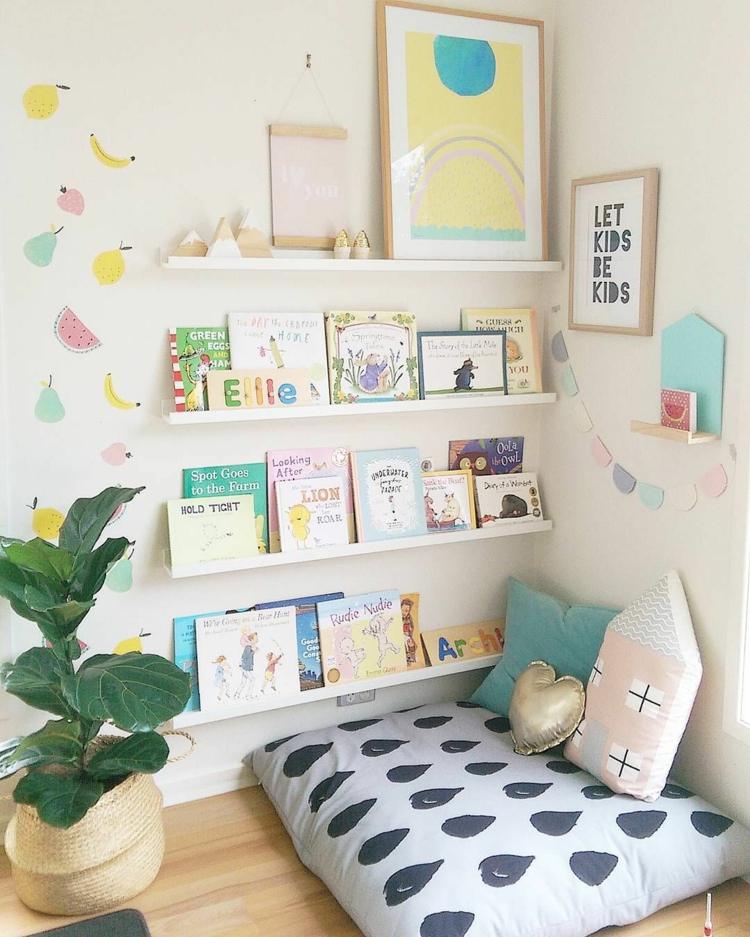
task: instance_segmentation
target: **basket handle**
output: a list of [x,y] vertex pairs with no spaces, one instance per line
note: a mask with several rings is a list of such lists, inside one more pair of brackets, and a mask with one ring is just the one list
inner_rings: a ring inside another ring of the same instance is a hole
[[169,729],[161,732],[162,736],[166,738],[167,736],[181,737],[185,739],[189,742],[190,746],[188,750],[178,755],[170,755],[167,760],[167,764],[172,764],[188,758],[192,754],[195,749],[197,744],[195,738],[188,732],[184,730]]

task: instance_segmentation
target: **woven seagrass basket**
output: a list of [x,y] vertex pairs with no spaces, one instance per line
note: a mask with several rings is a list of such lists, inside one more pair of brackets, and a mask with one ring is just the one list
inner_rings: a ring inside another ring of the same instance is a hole
[[156,877],[164,856],[164,832],[162,814],[162,795],[150,775],[134,774],[105,794],[78,823],[67,829],[54,828],[40,820],[35,808],[19,804],[6,832],[5,848],[11,864],[12,876],[18,896],[30,908],[50,914],[81,915],[101,912],[128,900],[146,888]]

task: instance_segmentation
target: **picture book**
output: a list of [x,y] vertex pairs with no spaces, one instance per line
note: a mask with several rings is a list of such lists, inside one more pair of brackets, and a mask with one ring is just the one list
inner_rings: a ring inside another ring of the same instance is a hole
[[227,370],[230,366],[230,349],[228,331],[227,327],[213,326],[202,327],[174,327],[170,329],[169,336],[175,398],[175,408],[177,412],[192,411],[208,410],[207,376],[211,370]]
[[536,473],[526,473],[494,476],[479,476],[475,478],[477,507],[481,527],[493,525],[543,519],[541,502]]
[[188,674],[190,678],[191,694],[183,712],[197,711],[201,709],[198,675],[196,628],[196,618],[230,615],[240,611],[245,611],[249,609],[235,609],[230,610],[183,616],[173,619],[174,649],[174,662],[179,669]]
[[276,608],[256,610],[233,614],[201,617],[196,620],[199,683],[202,710],[206,711],[231,706],[239,706],[250,701],[271,697],[289,697],[300,693],[299,671],[297,657],[296,618],[294,605]]
[[431,666],[447,665],[469,659],[494,655],[502,652],[504,640],[504,622],[500,620],[489,620],[471,624],[450,626],[422,632],[422,640],[427,660]]
[[424,491],[419,450],[415,448],[401,448],[352,452],[351,457],[355,510],[358,538],[361,542],[422,535],[427,532],[424,508]]
[[341,481],[341,489],[347,517],[349,542],[354,541],[354,522],[351,475],[348,449],[341,447],[314,448],[285,450],[272,450],[267,453],[267,494],[270,550],[275,553],[281,551],[276,485],[278,481],[300,480],[315,477],[338,476]]
[[491,475],[523,472],[524,437],[520,437],[502,437],[485,439],[453,440],[449,441],[448,469],[470,469],[473,475]]
[[674,389],[664,388],[661,391],[661,425],[675,429],[691,432],[696,432],[697,406],[697,396],[695,392]]
[[299,682],[302,691],[318,688],[324,686],[320,649],[317,604],[343,598],[343,592],[337,592],[258,604],[255,609],[263,609],[288,606],[294,606],[296,615],[297,652],[298,658]]
[[506,361],[506,337],[504,331],[481,332],[459,331],[418,333],[419,367],[421,392],[424,399],[434,396],[454,396],[458,394],[495,395],[507,393]]
[[268,552],[268,521],[266,467],[265,463],[243,463],[245,464],[222,465],[183,469],[183,498],[196,498],[220,495],[251,494],[254,500],[255,521],[259,552],[263,553]]
[[349,527],[341,478],[337,474],[312,478],[276,481],[276,490],[281,552],[291,552],[349,543]]
[[248,557],[259,553],[255,526],[254,499],[252,495],[233,495],[195,499],[180,499],[170,500],[167,505],[171,561],[174,566]]
[[460,469],[451,471],[432,471],[423,474],[425,517],[428,532],[437,533],[472,529],[476,527],[476,518],[474,500],[473,478],[470,469]]
[[327,314],[326,325],[331,391],[331,403],[336,404],[374,402],[392,400],[414,400],[419,398],[419,388],[415,317],[408,312],[367,312],[333,311]]
[[538,393],[542,392],[541,346],[536,311],[528,308],[484,308],[470,309],[461,310],[461,329],[469,331],[492,331],[501,330],[506,332],[508,394]]
[[403,623],[400,607],[400,593],[396,590],[388,590],[319,603],[318,616],[324,677],[327,685],[348,683],[403,671],[407,669]]
[[407,593],[401,595],[400,600],[401,617],[403,628],[406,659],[408,669],[419,669],[427,666],[421,639],[421,632],[419,624],[419,593]]
[[253,312],[228,313],[229,336],[232,347],[232,368],[237,369],[272,368],[307,369],[312,404],[328,404],[329,392],[324,318],[322,313],[310,312],[277,313]]

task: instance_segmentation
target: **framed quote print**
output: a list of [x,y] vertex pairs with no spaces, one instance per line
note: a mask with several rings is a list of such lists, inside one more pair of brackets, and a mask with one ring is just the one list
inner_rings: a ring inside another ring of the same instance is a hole
[[378,0],[377,26],[383,192],[386,254],[393,259],[543,260],[547,253],[545,180],[543,22],[390,0]]
[[653,334],[653,315],[658,189],[658,169],[649,169],[573,180],[571,196],[571,234],[570,285],[568,323],[571,329],[649,336]]

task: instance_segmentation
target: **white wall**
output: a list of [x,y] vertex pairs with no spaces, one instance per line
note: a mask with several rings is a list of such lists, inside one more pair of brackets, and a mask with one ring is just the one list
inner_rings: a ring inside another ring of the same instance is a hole
[[[738,412],[748,404],[740,366],[746,320],[750,187],[747,160],[750,132],[749,68],[746,48],[750,11],[746,1],[670,0],[571,0],[557,5],[552,146],[552,253],[567,260],[570,179],[593,174],[651,166],[661,168],[654,338],[565,333],[581,391],[597,429],[620,460],[639,477],[661,486],[688,482],[726,455],[729,442],[745,448],[748,440],[738,438]],[[544,493],[556,530],[536,546],[542,584],[570,597],[626,605],[670,566],[678,569],[686,586],[704,663],[705,677],[677,765],[682,778],[734,814],[750,822],[750,749],[721,731],[725,652],[737,654],[727,643],[734,604],[729,575],[734,489],[716,501],[701,500],[692,513],[682,514],[665,507],[654,513],[614,490],[609,473],[597,468],[589,453],[589,439],[573,429],[570,401],[543,417]],[[630,418],[654,419],[658,412],[660,331],[694,309],[727,335],[723,444],[690,448],[631,434],[628,429]],[[550,303],[560,302],[567,322],[567,272],[550,289]]]
[[[161,401],[171,396],[166,334],[168,324],[219,324],[229,309],[409,308],[424,328],[457,327],[460,306],[537,304],[543,287],[540,277],[288,274],[167,273],[157,265],[157,253],[195,226],[208,238],[219,215],[229,213],[236,224],[244,206],[252,205],[270,227],[267,126],[279,113],[309,53],[335,118],[348,128],[352,189],[348,229],[366,228],[377,250],[382,243],[374,18],[373,0],[171,0],[61,4],[55,0],[3,4],[0,10],[0,114],[7,153],[2,182],[2,233],[11,447],[5,453],[11,485],[10,531],[31,537],[31,499],[66,510],[73,499],[114,483],[149,486],[111,531],[136,538],[135,589],[123,596],[105,591],[80,633],[95,651],[109,651],[119,639],[146,630],[145,650],[170,654],[172,616],[339,588],[350,593],[389,586],[423,592],[423,624],[470,621],[500,613],[507,573],[533,577],[533,544],[529,538],[359,558],[293,568],[171,582],[161,566],[166,536],[165,500],[180,493],[180,469],[185,466],[259,459],[268,448],[333,443],[359,448],[418,443],[424,454],[445,455],[448,438],[526,433],[529,468],[538,465],[538,413],[387,416],[333,423],[170,428],[160,420]],[[338,718],[332,701],[201,727],[196,755],[164,772],[171,799],[235,782],[241,756],[259,742]],[[453,677],[379,693],[374,705],[345,711],[347,718],[465,692],[476,679]],[[73,355],[58,344],[52,328],[57,312],[67,303],[105,344],[90,354]],[[47,121],[29,121],[21,106],[21,93],[29,83],[66,83],[58,112]],[[122,241],[131,244],[124,280],[101,288],[89,272],[94,255]],[[22,242],[53,224],[65,224],[52,265],[41,270],[23,258]],[[50,372],[68,413],[63,422],[49,426],[32,416],[40,382]],[[449,4],[551,18],[552,0],[452,0]],[[91,131],[116,155],[136,154],[136,163],[118,171],[101,166],[88,150]],[[323,123],[326,114],[309,89],[284,114],[285,119]],[[80,188],[88,204],[82,217],[66,216],[54,204],[59,184]],[[143,402],[137,411],[114,411],[104,400],[101,381],[110,370],[122,395]],[[104,464],[99,450],[116,441],[125,442],[134,456],[121,470]],[[17,625],[16,651],[37,639],[31,629]]]

